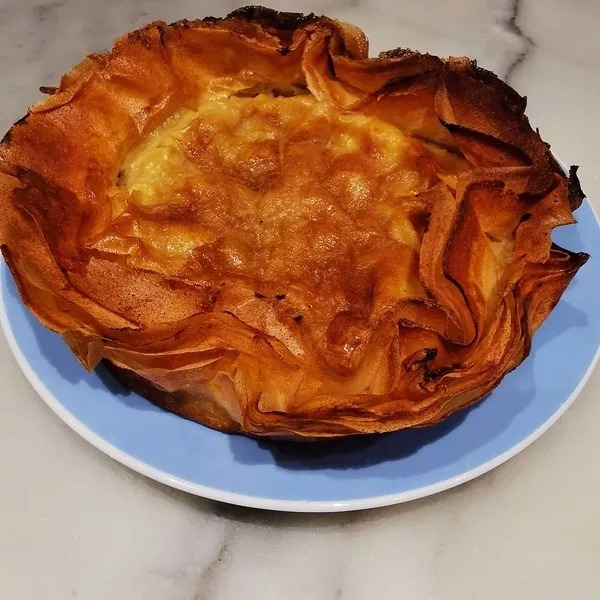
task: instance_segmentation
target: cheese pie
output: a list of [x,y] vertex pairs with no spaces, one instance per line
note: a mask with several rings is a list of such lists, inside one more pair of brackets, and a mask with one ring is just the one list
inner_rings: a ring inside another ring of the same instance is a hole
[[0,147],[0,244],[22,298],[44,325],[60,333],[87,370],[104,361],[127,386],[168,410],[220,430],[280,438],[311,439],[388,431],[436,423],[487,394],[528,355],[532,337],[588,256],[559,248],[550,240],[553,227],[574,223],[573,213],[583,198],[574,169],[566,176],[524,114],[526,101],[494,75],[465,58],[441,58],[400,49],[369,59],[366,37],[360,28],[328,18],[276,12],[254,7],[238,10],[224,19],[153,23],[118,40],[110,52],[89,56],[69,73],[7,133]]

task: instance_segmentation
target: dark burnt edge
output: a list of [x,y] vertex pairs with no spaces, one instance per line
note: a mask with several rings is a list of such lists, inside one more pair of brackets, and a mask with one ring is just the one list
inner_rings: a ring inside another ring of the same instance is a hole
[[285,31],[292,31],[301,26],[319,19],[314,13],[305,14],[298,12],[285,12],[276,10],[258,5],[247,5],[234,10],[227,15],[225,19],[239,18],[251,22],[256,23],[262,26],[270,27]]
[[40,86],[39,89],[40,92],[47,95],[53,95],[58,92],[60,88],[55,86]]
[[[435,348],[425,348],[408,357],[404,360],[402,364],[403,368],[408,370],[413,371],[419,368],[423,368],[426,372],[428,369],[427,363],[433,360],[437,357],[438,353],[438,349],[434,347]],[[415,354],[420,354],[418,353],[424,354],[419,358],[411,361]],[[400,320],[398,324],[400,327]]]
[[142,46],[148,50],[152,48],[152,39],[149,34],[156,26],[155,22],[135,30],[127,34],[127,36],[131,41],[135,42],[139,42]]
[[500,99],[504,106],[509,109],[514,113],[520,116],[524,115],[527,105],[527,96],[522,96],[507,83],[500,78],[497,74],[490,70],[483,68],[478,65],[476,60],[472,60],[471,64],[475,78],[490,87]]
[[26,121],[29,117],[31,113],[28,110],[27,114],[17,120],[13,124],[4,135],[0,143],[9,143],[12,135],[12,129],[15,127],[26,124]]
[[164,24],[159,22],[160,23],[157,23],[156,27],[158,31],[159,39],[161,45],[166,48],[165,28]]
[[[279,11],[258,5],[249,5],[236,9],[228,14],[224,19],[241,19],[251,23],[257,24],[267,31],[268,33],[275,34],[279,39],[281,46],[277,51],[284,56],[290,52],[290,46],[293,34],[296,30],[310,24],[321,20],[326,21],[331,21],[331,19],[323,15],[317,15],[312,12],[306,14],[298,12],[291,12]],[[341,54],[348,54],[348,49],[343,38],[341,38]],[[333,75],[335,76],[335,70],[330,63]],[[330,54],[327,58],[331,59]]]
[[[476,60],[470,60],[470,74],[477,81],[488,87],[499,101],[501,107],[516,118],[524,128],[530,130],[546,148],[546,160],[548,165],[552,170],[555,160],[550,151],[550,145],[542,139],[538,127],[534,130],[525,111],[527,103],[527,96],[521,96],[509,84],[502,80],[493,72],[478,66]],[[519,148],[509,143],[463,126],[448,123],[439,118],[442,125],[448,128],[456,127],[480,137],[483,136],[489,143],[497,148],[513,149],[512,154],[526,156],[526,166],[532,166],[535,162]],[[563,173],[563,169],[559,167],[558,171]],[[451,69],[446,72],[453,72]]]
[[438,353],[438,349],[434,347],[435,348],[427,348],[426,351],[425,357],[424,361],[430,361],[436,358]]
[[421,55],[421,53],[408,48],[396,47],[398,48],[382,51],[378,54],[378,58],[385,59],[390,59],[403,58],[412,55]]
[[425,369],[423,377],[424,381],[427,383],[433,382],[450,373],[459,370],[461,367],[460,363],[453,363],[452,365],[439,367],[439,368],[432,371],[428,370],[428,366],[425,362]]
[[13,126],[18,126],[25,123],[25,122],[30,115],[29,110],[25,115],[14,122]]
[[447,122],[438,117],[440,123],[451,133],[460,133],[465,134],[484,142],[500,150],[505,151],[515,157],[522,159],[524,162],[524,166],[531,166],[533,163],[532,159],[518,147],[495,137],[461,125]]
[[[473,77],[493,89],[497,97],[501,100],[502,104],[512,112],[518,115],[524,115],[527,105],[527,97],[521,95],[506,82],[501,79],[499,75],[492,71],[479,66],[476,59],[470,60]],[[394,49],[383,51],[378,54],[378,58],[387,59],[402,59],[414,56],[431,56],[438,59],[443,65],[445,63],[444,59],[428,53],[423,53],[407,48],[398,47]],[[403,78],[398,78],[399,82],[408,80],[414,78],[415,81],[434,72],[434,70]],[[396,80],[392,79],[386,83],[382,92],[395,90]]]
[[519,225],[529,220],[532,216],[533,215],[529,212],[525,212],[519,221]]
[[573,267],[573,271],[576,273],[580,267],[586,264],[591,257],[591,255],[586,252],[581,251],[576,253],[570,252],[571,258],[574,264]]
[[583,251],[575,252],[565,248],[559,245],[553,241],[551,245],[551,251],[563,253],[564,255],[568,256],[571,264],[570,272],[576,273],[578,269],[586,263],[591,257],[588,253]]
[[[469,60],[471,71],[471,76],[491,89],[504,108],[509,112],[528,122],[525,112],[527,105],[527,97],[521,95],[513,88],[492,71],[479,66],[476,60]],[[382,94],[398,91],[438,75],[438,71],[433,67],[424,72],[404,77],[393,78],[386,82],[377,93]],[[406,48],[400,48],[380,52],[377,58],[390,59],[406,59],[412,57],[431,57],[438,60],[442,69],[449,69],[445,59],[426,53],[422,53]]]
[[332,77],[336,80],[337,78],[334,61],[332,56],[330,52],[328,51],[326,55],[327,65]]
[[569,169],[567,181],[568,187],[568,198],[572,211],[577,210],[581,205],[583,200],[586,196],[581,187],[580,181],[577,174],[579,167],[578,165],[571,165]]
[[168,24],[169,27],[188,29],[200,23],[217,23],[237,19],[258,25],[266,31],[279,37],[281,46],[277,50],[283,57],[290,52],[291,34],[300,27],[317,21],[322,18],[313,13],[306,14],[298,12],[291,12],[279,11],[258,5],[247,5],[234,10],[224,17],[207,16],[201,19],[192,20],[182,19]]
[[435,79],[439,76],[440,70],[432,67],[432,68],[416,74],[408,75],[401,77],[393,77],[384,83],[379,89],[374,92],[375,95],[380,96],[386,95],[408,90],[417,86],[421,83],[426,84],[437,80]]

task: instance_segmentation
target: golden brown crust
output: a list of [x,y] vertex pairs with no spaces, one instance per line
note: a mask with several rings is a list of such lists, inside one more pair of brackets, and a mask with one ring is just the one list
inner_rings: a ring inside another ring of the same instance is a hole
[[[316,438],[386,431],[435,423],[484,396],[527,356],[532,336],[588,256],[561,249],[551,243],[552,228],[570,223],[583,197],[574,168],[567,179],[525,116],[525,99],[489,72],[465,58],[443,59],[399,49],[369,59],[366,37],[360,29],[331,19],[246,7],[224,19],[149,25],[120,39],[110,53],[90,56],[62,78],[60,86],[11,128],[0,145],[0,245],[24,301],[46,326],[60,333],[89,370],[105,359],[128,385],[164,408],[216,428],[259,436]],[[154,182],[149,198],[134,178],[152,172],[149,166],[127,167],[168,122],[180,128],[174,150],[183,183]],[[226,90],[225,102],[236,119],[197,110],[207,91]],[[282,101],[259,100],[266,89]]]

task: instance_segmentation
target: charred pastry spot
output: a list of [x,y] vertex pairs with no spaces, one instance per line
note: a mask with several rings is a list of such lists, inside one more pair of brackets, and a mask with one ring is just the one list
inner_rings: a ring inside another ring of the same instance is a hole
[[501,239],[489,232],[485,232],[485,236],[489,241],[498,243],[499,241],[501,244],[502,240]]
[[295,316],[294,315],[293,319],[296,323],[301,324],[303,320],[303,315],[300,314]]
[[433,371],[426,371],[424,375],[424,379],[426,382],[430,382],[434,381],[451,372],[455,370],[454,364],[451,366],[447,366],[441,367]]
[[55,94],[58,90],[59,89],[58,87],[50,86],[39,86],[39,91],[44,94],[51,95]]
[[431,214],[429,211],[420,213],[418,212],[409,213],[408,218],[415,231],[419,232],[426,233],[428,228]]
[[533,164],[532,158],[528,156],[525,150],[513,144],[506,142],[494,137],[490,134],[484,133],[456,123],[452,123],[439,118],[441,124],[452,134],[462,136],[469,138],[510,156],[519,161],[523,166],[529,166]]
[[527,221],[532,217],[531,213],[527,212],[523,214],[520,220],[520,223],[523,223]]
[[286,295],[284,294],[277,294],[275,297],[276,300],[280,301],[285,299],[286,297]]
[[372,302],[375,296],[375,284],[371,284],[368,288],[365,295],[366,299],[370,302]]
[[527,105],[527,97],[519,94],[503,81],[493,72],[478,66],[477,61],[473,60],[471,64],[474,76],[481,82],[489,87],[498,95],[502,105],[512,111],[518,116],[523,114]]
[[212,310],[221,294],[221,290],[215,290],[211,293],[209,301],[209,309]]
[[329,54],[327,54],[327,63],[330,73],[335,79],[336,75],[335,67],[332,56]]
[[257,291],[255,291],[254,294],[255,297],[259,299],[263,299],[267,297],[261,293]]
[[158,25],[157,30],[158,28],[159,38],[160,42],[163,47],[166,47],[165,30],[163,26],[162,25]]
[[428,370],[426,364],[437,357],[438,352],[437,348],[425,348],[418,351],[404,360],[403,367],[409,371],[413,371],[424,366],[426,371]]
[[427,233],[429,229],[430,222],[431,216],[431,211],[429,211],[424,215],[423,220],[423,235]]
[[404,90],[408,90],[413,87],[425,82],[433,76],[435,70],[428,70],[421,73],[407,76],[393,77],[381,86],[377,92],[377,96],[384,96],[387,94],[400,92]]
[[[188,19],[181,19],[181,20],[170,23],[169,26],[175,28],[180,27],[186,29],[190,28],[190,23]],[[210,19],[215,19],[214,17],[210,17]]]
[[290,52],[290,48],[287,46],[281,48],[279,48],[278,51],[282,56],[286,56]]
[[379,58],[389,59],[393,59],[402,58],[415,54],[413,50],[406,48],[399,47],[397,48],[380,52],[379,54]]
[[129,39],[134,42],[138,42],[147,49],[150,49],[152,45],[150,38],[149,38],[145,29],[140,29],[129,34]]
[[430,361],[436,358],[438,353],[438,352],[437,348],[427,348],[426,351],[424,361]]
[[244,6],[233,11],[227,15],[226,19],[238,18],[253,22],[258,22],[262,25],[282,30],[293,30],[301,25],[316,19],[316,15],[312,12],[306,15],[302,13],[290,12],[279,12],[269,8],[258,6]]
[[572,263],[572,268],[576,270],[583,265],[590,259],[590,255],[585,252],[578,252],[572,256],[571,265]]

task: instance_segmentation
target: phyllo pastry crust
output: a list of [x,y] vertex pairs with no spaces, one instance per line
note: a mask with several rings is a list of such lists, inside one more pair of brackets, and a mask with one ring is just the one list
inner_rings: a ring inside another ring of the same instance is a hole
[[553,227],[575,223],[572,212],[583,200],[574,167],[567,178],[525,116],[525,100],[495,76],[466,58],[441,59],[400,48],[368,59],[367,40],[360,28],[328,18],[275,12],[254,7],[236,11],[224,19],[151,24],[118,40],[111,52],[89,56],[69,73],[7,133],[0,147],[0,243],[23,300],[45,326],[60,333],[85,367],[93,370],[103,359],[128,386],[166,409],[218,429],[260,436],[309,439],[389,431],[435,423],[486,395],[529,354],[531,338],[588,256],[559,248],[550,240]]

